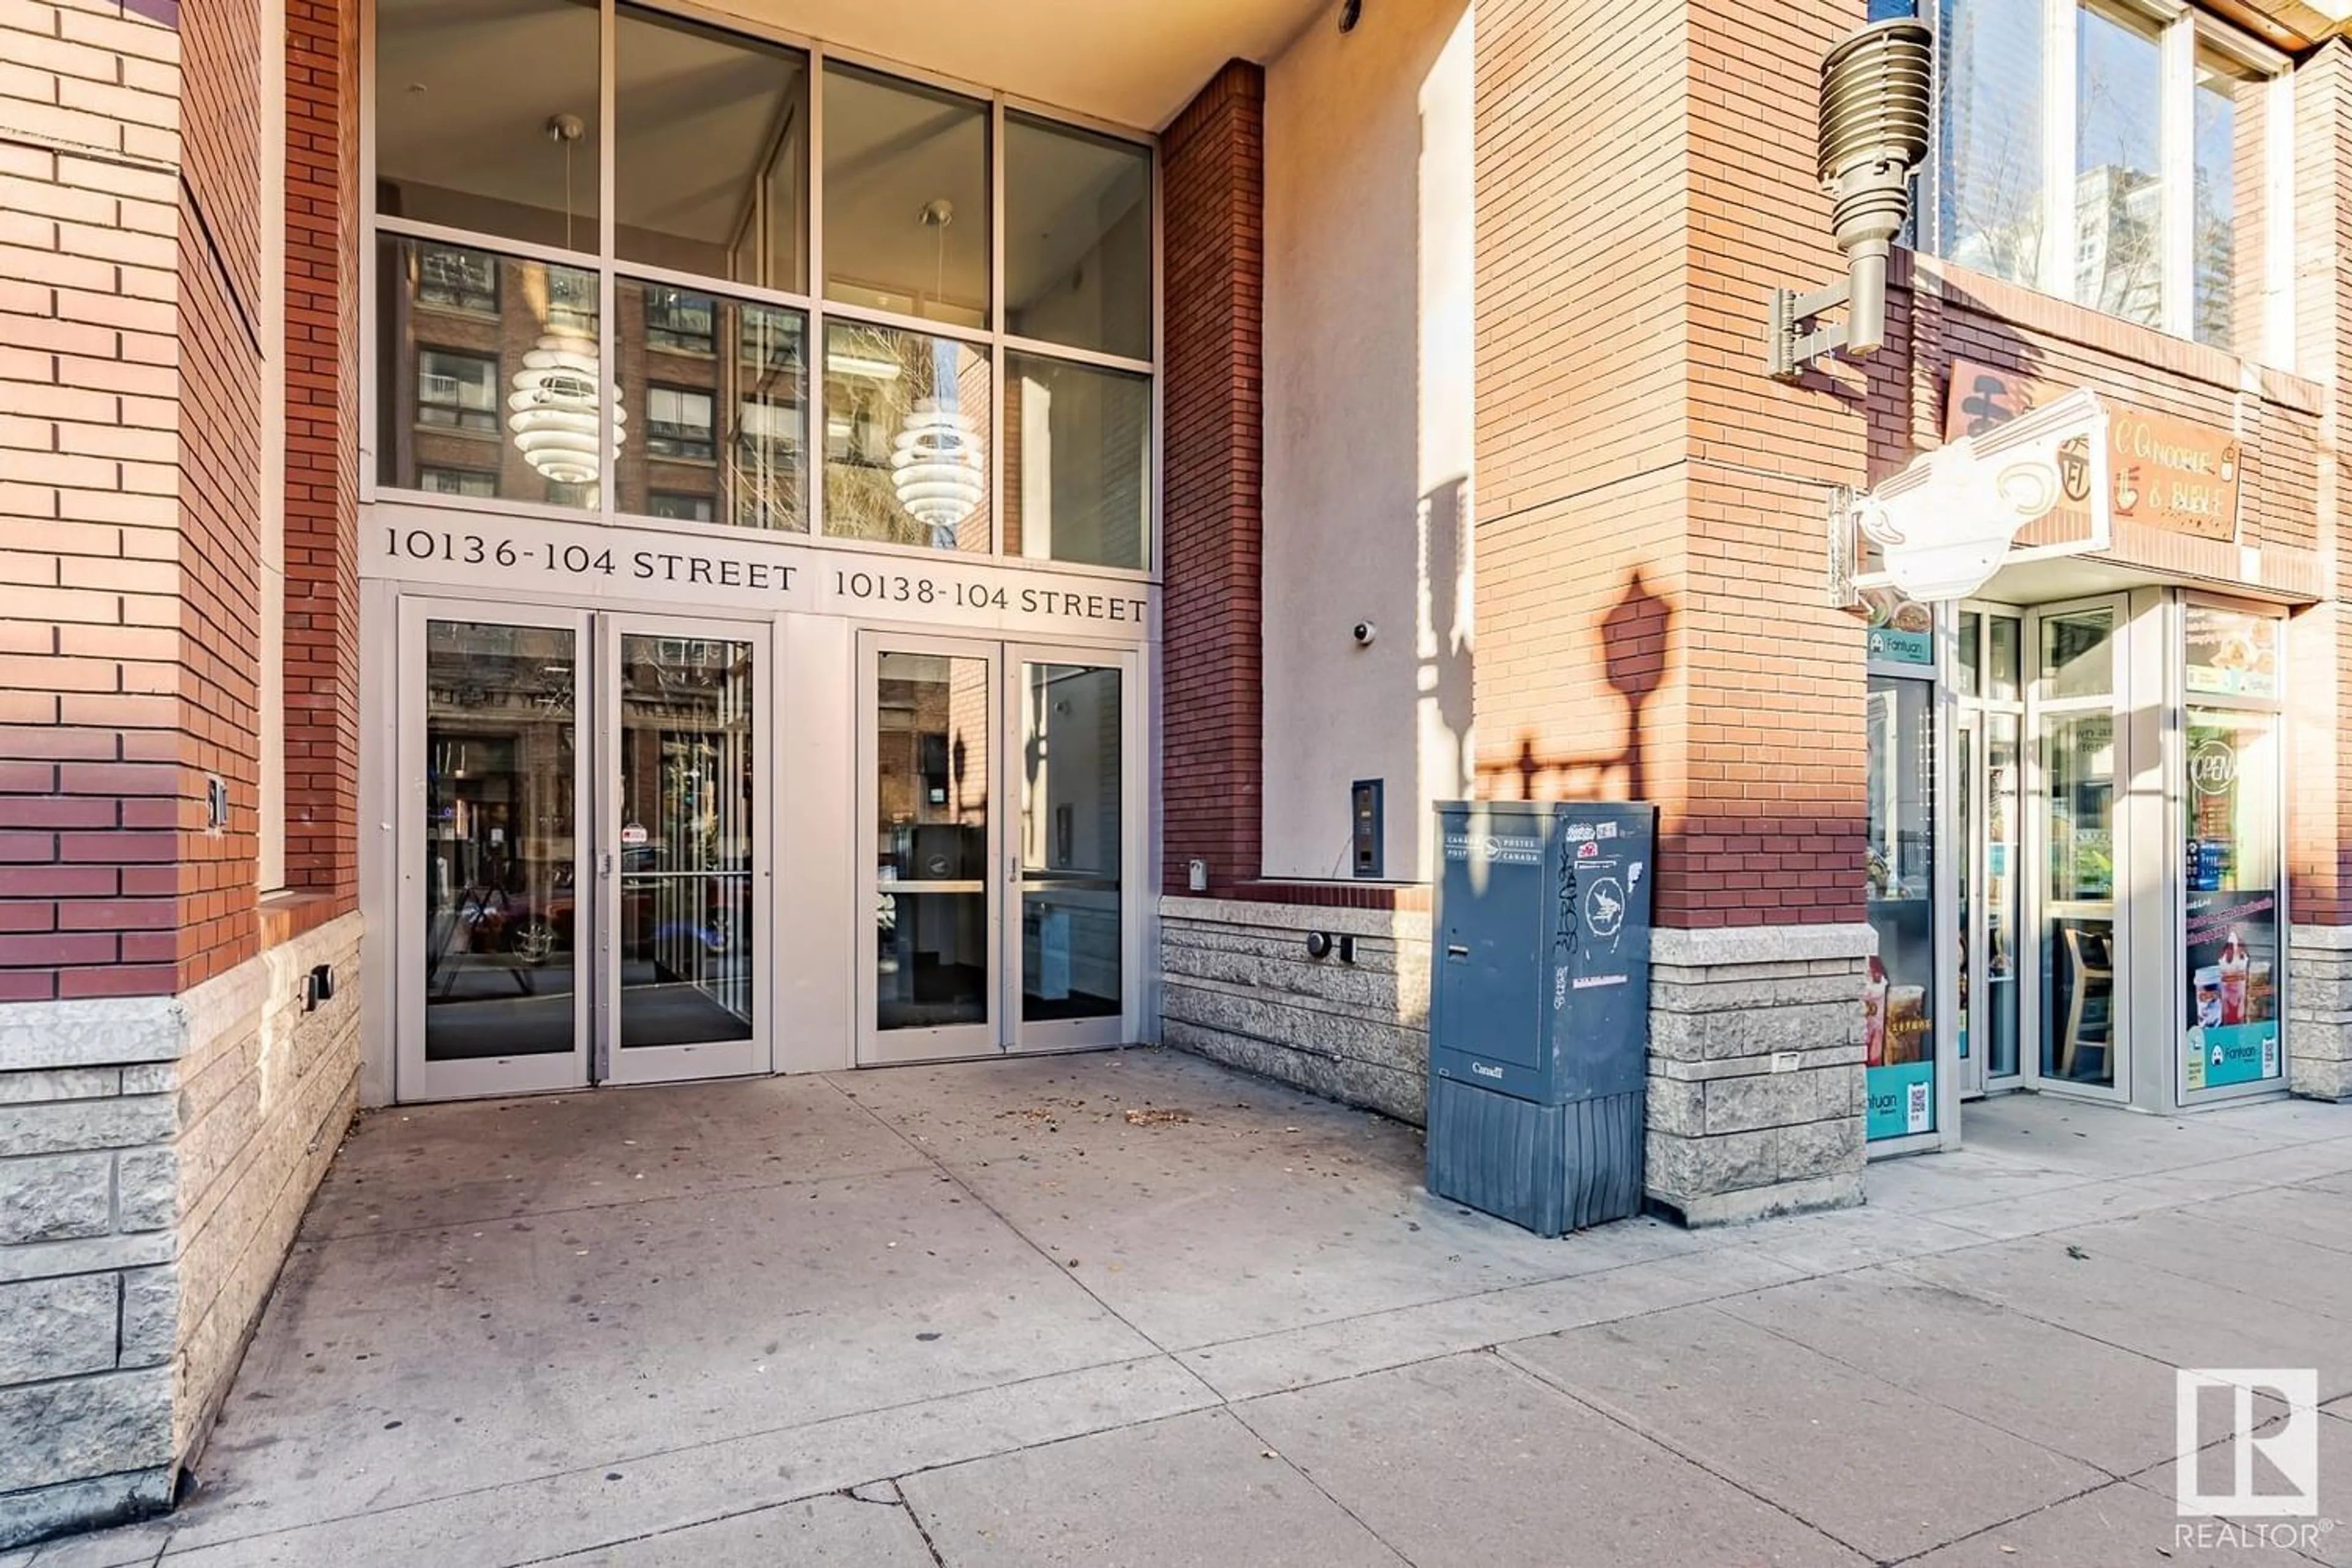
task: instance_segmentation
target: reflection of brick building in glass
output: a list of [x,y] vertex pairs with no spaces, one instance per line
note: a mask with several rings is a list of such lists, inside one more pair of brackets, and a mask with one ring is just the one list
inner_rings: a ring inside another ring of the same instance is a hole
[[[575,403],[586,448],[582,471],[593,475],[599,329],[599,276],[585,270],[417,240],[385,244],[389,352],[381,366],[383,481],[432,493],[590,509],[601,502],[595,484],[525,450],[534,418],[560,424]],[[797,390],[803,377],[803,318],[789,310],[624,279],[616,286],[621,375],[618,509],[635,514],[800,531],[807,526],[802,461],[805,418]]]

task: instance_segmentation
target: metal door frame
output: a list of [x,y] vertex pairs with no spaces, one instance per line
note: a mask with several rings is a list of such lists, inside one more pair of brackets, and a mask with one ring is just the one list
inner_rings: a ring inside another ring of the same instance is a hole
[[[856,924],[855,1062],[861,1067],[969,1058],[1002,1054],[1005,1035],[1003,844],[1005,817],[1004,645],[1002,640],[861,629],[856,635],[855,827],[856,849],[855,905],[850,914]],[[877,874],[878,659],[885,651],[983,660],[987,669],[989,757],[984,762],[989,797],[988,844],[982,886],[988,897],[983,951],[995,969],[984,989],[988,1015],[982,1022],[885,1031],[878,1029],[878,912],[885,886]]]
[[[2025,614],[2023,753],[2025,772],[2021,841],[2029,869],[2022,889],[2020,1061],[2019,1087],[2117,1104],[2130,1103],[2135,1016],[2128,970],[2110,980],[2109,1055],[2112,1087],[2092,1085],[2042,1072],[2045,920],[2056,901],[2049,897],[2050,848],[2042,725],[2047,717],[2105,711],[2109,716],[2115,751],[2111,837],[2111,966],[2123,971],[2132,959],[2133,913],[2129,882],[2136,843],[2129,801],[2135,760],[2131,727],[2133,617],[2129,593],[2115,592],[2033,605]],[[2111,682],[2105,698],[2048,699],[2043,695],[2042,630],[2044,620],[2101,608],[2112,614]]]
[[[772,622],[610,610],[595,615],[599,684],[594,813],[597,928],[593,1079],[622,1085],[761,1074],[771,1071],[773,1037],[773,963],[776,932],[772,872],[774,827],[772,772],[777,740],[772,722],[776,670],[772,654]],[[749,902],[755,919],[749,946],[752,1003],[750,1039],[625,1048],[620,1043],[621,954],[619,838],[623,824],[620,793],[620,654],[625,636],[677,637],[681,640],[749,643],[753,678],[751,745],[753,849]]]
[[[397,601],[397,785],[394,812],[394,1097],[400,1101],[507,1096],[587,1087],[591,1064],[593,983],[583,968],[601,929],[595,911],[578,891],[592,885],[586,847],[594,830],[591,795],[597,685],[595,629],[588,611],[515,603],[404,595]],[[427,1058],[424,961],[427,948],[422,820],[427,796],[425,637],[431,620],[569,630],[573,634],[573,766],[572,770],[573,914],[572,1049],[568,1051],[432,1063]]]
[[[1959,616],[1979,619],[1978,689],[1972,693],[1958,691],[1957,638],[1951,682],[1959,704],[1956,731],[1969,731],[1969,770],[1965,784],[1970,812],[1958,813],[1956,851],[1967,857],[1972,908],[1967,914],[1966,949],[1969,955],[1968,978],[1972,1024],[1990,1019],[1990,807],[1992,799],[1990,731],[1996,719],[2007,719],[2015,726],[2014,765],[2018,773],[2016,821],[2012,825],[2011,854],[2015,862],[2025,861],[2024,820],[2029,797],[2024,774],[2028,736],[2027,698],[2032,685],[2032,658],[2028,648],[2030,611],[2019,605],[1988,600],[1968,600],[1959,605]],[[2000,1075],[1991,1070],[1991,1030],[1989,1024],[1976,1031],[1961,1078],[1964,1099],[1978,1100],[2021,1088],[2027,1038],[2039,1038],[2023,966],[2026,865],[2013,862],[2008,874],[2018,900],[2017,930],[2011,932],[2018,963],[2009,982],[2019,988],[2018,1070]],[[1997,617],[2018,624],[2018,696],[2010,699],[1992,696],[1991,622]]]
[[[1008,724],[1002,753],[1005,813],[998,858],[1005,875],[1002,1003],[1005,1048],[1013,1053],[1104,1047],[1127,1043],[1139,1037],[1144,910],[1141,884],[1146,856],[1148,803],[1140,763],[1145,747],[1140,694],[1141,661],[1137,651],[1040,642],[1007,642],[1003,647],[1002,706]],[[1034,663],[1115,669],[1119,673],[1119,830],[1120,1007],[1116,1016],[1031,1023],[1023,1020],[1023,856],[1011,837],[1012,826],[1025,809],[1025,782],[1021,766],[1026,734],[1015,733],[1014,712],[1024,711],[1022,671]]]
[[[2189,708],[2268,718],[2272,725],[2274,785],[2271,804],[2277,841],[2278,864],[2273,985],[2282,1068],[2279,1078],[2194,1090],[2186,1088],[2185,1014],[2189,979],[2185,960],[2187,868],[2181,856],[2171,856],[2163,887],[2168,917],[2162,923],[2168,953],[2148,984],[2166,986],[2164,1004],[2153,1016],[2167,1020],[2162,1033],[2150,1029],[2150,1092],[2163,1095],[2151,1108],[2170,1111],[2284,1094],[2291,1082],[2294,1038],[2291,1002],[2294,981],[2290,865],[2293,845],[2288,815],[2293,739],[2288,700],[2291,655],[2287,614],[2284,606],[2213,591],[2189,589],[2169,593],[2163,615],[2167,700],[2177,720],[2167,726],[2164,800],[2174,843],[2185,843],[2189,816],[2187,745]],[[2267,699],[2217,693],[2189,693],[2187,687],[2186,621],[2191,606],[2208,607],[2274,619],[2278,624],[2277,697]],[[2161,1052],[2161,1070],[2152,1058]]]

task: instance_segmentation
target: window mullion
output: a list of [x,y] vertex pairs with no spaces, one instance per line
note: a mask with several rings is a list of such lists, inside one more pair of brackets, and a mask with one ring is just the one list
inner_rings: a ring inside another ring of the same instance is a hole
[[804,281],[809,302],[803,339],[803,381],[802,388],[804,424],[803,466],[804,511],[811,538],[825,533],[824,496],[830,442],[824,406],[826,344],[829,331],[824,301],[824,109],[827,63],[822,45],[811,45],[808,58],[809,129],[806,153],[807,276]]
[[616,517],[621,478],[620,407],[622,368],[617,332],[617,287],[614,261],[616,247],[615,226],[616,104],[617,91],[615,61],[617,20],[615,0],[603,0],[599,7],[600,32],[597,122],[598,176],[598,273],[599,355],[603,385],[599,404],[599,449],[603,459],[602,480],[598,487],[599,513],[604,523],[612,524]]
[[1007,422],[1003,416],[1007,395],[1004,340],[1007,330],[1005,277],[1005,177],[1006,146],[1004,106],[1001,93],[991,104],[989,161],[990,305],[989,309],[991,374],[989,405],[982,424],[988,445],[990,459],[988,479],[991,512],[991,554],[1003,556],[1007,536],[1004,437]]
[[2194,196],[2194,114],[2196,26],[2193,16],[2185,14],[2166,26],[2161,35],[2160,163],[2160,320],[2166,331],[2183,337],[2193,335],[2195,316]]
[[2044,0],[2042,112],[2044,225],[2040,261],[2040,289],[2063,300],[2075,297],[2077,227],[2075,216],[2077,102],[2078,0]]

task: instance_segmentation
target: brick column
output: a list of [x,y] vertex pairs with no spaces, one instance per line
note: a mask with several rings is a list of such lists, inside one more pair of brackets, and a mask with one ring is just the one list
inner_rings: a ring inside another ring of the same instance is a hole
[[1261,870],[1260,533],[1261,521],[1264,79],[1259,67],[1236,59],[1221,69],[1167,130],[1161,143],[1163,252],[1163,673],[1161,707],[1164,887],[1183,892],[1192,858],[1207,862],[1211,891],[1223,892]]
[[308,895],[288,921],[288,935],[357,908],[358,678],[357,477],[359,421],[359,77],[357,7],[344,0],[288,0],[286,304],[287,308],[286,656],[287,876],[289,886]]
[[1819,55],[1862,16],[1859,0],[1757,10],[1707,0],[1627,16],[1601,0],[1499,0],[1480,7],[1476,33],[1478,648],[1475,715],[1480,790],[1499,798],[1646,798],[1661,806],[1648,1158],[1651,1196],[1696,1222],[1859,1200],[1863,1149],[1860,992],[1871,933],[1862,921],[1864,746],[1862,640],[1854,624],[1822,603],[1823,505],[1829,485],[1863,479],[1862,378],[1847,372],[1784,388],[1763,376],[1759,355],[1768,278],[1811,288],[1838,269],[1811,162]]
[[[352,26],[330,5],[303,5],[298,36],[331,38],[329,76],[294,74],[332,139],[295,140],[295,159],[318,155],[335,196],[297,190],[298,218],[330,235],[289,297],[310,406],[292,538],[312,652],[296,637],[289,680],[317,698],[288,731],[330,773],[327,845],[301,872],[330,889],[310,921],[264,922],[257,898],[262,505],[263,340],[262,123],[256,61],[268,36],[261,0],[188,7],[100,0],[22,0],[0,9],[0,1552],[43,1535],[161,1510],[204,1438],[303,1210],[352,1114],[357,1077],[357,915],[329,921],[352,889],[353,305]],[[306,983],[318,971],[345,978],[331,1002]]]
[[[2352,729],[2352,624],[2343,603],[2334,596],[2296,615],[2289,625],[2290,773],[2288,983],[2284,1032],[2290,1087],[2297,1093],[2330,1100],[2352,1098],[2352,759],[2344,754],[2343,739]],[[2343,593],[2348,565],[2339,510],[2345,485],[2341,380],[2352,335],[2352,47],[2339,37],[2322,47],[2295,71],[2295,286],[2297,371],[2331,389],[2322,408],[2315,467],[2315,541],[2332,596]]]

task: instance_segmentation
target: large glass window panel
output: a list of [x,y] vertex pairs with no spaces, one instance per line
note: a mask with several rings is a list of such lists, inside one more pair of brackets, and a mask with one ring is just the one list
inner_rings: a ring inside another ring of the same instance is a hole
[[[505,499],[579,509],[599,506],[601,413],[604,389],[598,337],[598,276],[594,272],[486,251],[387,235],[381,240],[383,337],[378,347],[379,482],[402,489],[447,488],[425,476],[454,471],[492,475],[490,491]],[[625,405],[615,416],[626,439]]]
[[1977,271],[2030,285],[2039,280],[2046,210],[2042,138],[2044,35],[2042,0],[1942,0],[1937,13],[1940,55],[1940,130],[1936,185],[1937,241],[1941,254]]
[[431,620],[425,636],[423,974],[427,1061],[569,1053],[575,1044],[577,805],[576,635],[565,628]]
[[1140,569],[1149,560],[1151,396],[1149,378],[1023,353],[1007,353],[1003,426],[1005,450],[1005,552],[1032,558]]
[[992,548],[987,441],[991,411],[989,355],[971,344],[835,319],[827,325],[824,367],[825,531],[828,535],[948,549],[986,551]]
[[2191,195],[2192,331],[2196,339],[2239,353],[2254,353],[2261,347],[2264,263],[2263,214],[2269,80],[2211,48],[2200,48],[2197,56],[2193,116],[2194,186]]
[[992,667],[986,659],[886,651],[877,657],[875,800],[877,845],[877,1027],[885,1030],[980,1023],[987,1021],[992,972],[988,914]]
[[1875,1140],[1934,1131],[1936,1126],[1934,1008],[1938,959],[1934,906],[1935,798],[1934,684],[1929,681],[1874,676],[1867,682],[1867,917],[1877,935],[1877,954],[1871,960],[1864,997],[1868,1138]]
[[600,176],[598,6],[588,0],[378,0],[375,12],[377,209],[385,215],[577,250],[597,249]]
[[806,287],[807,65],[801,53],[625,5],[617,11],[615,43],[615,245],[622,259],[794,292]]
[[619,1044],[625,1048],[749,1039],[753,1026],[753,917],[754,797],[753,645],[741,641],[625,634],[621,639],[618,699]]
[[2151,325],[2160,324],[2163,314],[2161,111],[2163,89],[2160,46],[2156,26],[2121,6],[2087,4],[2078,9],[2076,135],[2074,265],[2074,299],[2103,311]]
[[1121,673],[1117,668],[1031,663],[1022,667],[1022,868],[1023,1018],[1032,1021],[1120,1016],[1123,995],[1121,931]]
[[985,104],[919,85],[844,66],[828,66],[824,74],[824,194],[825,296],[833,300],[971,327],[988,326],[991,258],[989,110]]
[[1005,132],[1005,303],[1007,330],[1014,334],[1140,359],[1151,354],[1152,251],[1150,152],[1142,146],[1019,114],[1007,114]]
[[2278,719],[2273,714],[2191,706],[2185,715],[2186,889],[2183,914],[2182,1086],[2191,1091],[2260,1081],[2281,1076],[2279,932],[2280,859]]
[[623,447],[616,505],[624,512],[786,531],[805,531],[806,363],[804,315],[792,309],[624,278],[616,289],[625,401],[644,410],[643,437]]
[[2111,711],[2046,714],[2040,723],[2043,820],[2048,856],[2046,893],[2042,905],[2042,1071],[2047,1077],[2113,1088],[2120,1040],[2116,1026],[2116,726]]

